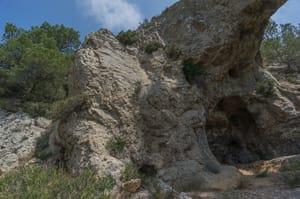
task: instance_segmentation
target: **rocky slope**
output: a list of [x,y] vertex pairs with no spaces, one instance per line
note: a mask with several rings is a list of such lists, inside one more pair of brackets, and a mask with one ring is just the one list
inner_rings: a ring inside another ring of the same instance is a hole
[[46,134],[46,130],[50,122],[43,118],[32,118],[28,115],[23,113],[9,113],[0,109],[0,175],[3,173],[15,168],[23,165],[31,161],[31,162],[35,161],[34,158],[38,141]]
[[[264,96],[256,92],[256,85],[264,80],[273,80],[272,75],[263,69],[259,53],[259,48],[264,29],[270,17],[286,0],[249,0],[245,1],[231,0],[182,0],[166,10],[160,16],[153,18],[151,22],[143,25],[137,30],[139,40],[134,46],[124,46],[106,29],[88,35],[82,48],[77,52],[75,62],[70,73],[69,91],[71,96],[84,94],[89,96],[90,106],[84,109],[77,109],[59,121],[53,134],[53,145],[56,152],[60,151],[61,155],[60,159],[70,171],[77,172],[91,167],[101,175],[110,174],[119,179],[127,163],[132,162],[148,175],[153,175],[179,190],[197,189],[201,187],[225,189],[234,186],[239,176],[235,168],[219,166],[217,160],[223,163],[244,163],[286,154],[299,153],[300,149],[299,143],[299,113],[293,102],[297,93],[286,95],[276,88],[273,96]],[[163,46],[174,45],[182,50],[183,55],[177,60],[171,59],[163,48],[151,54],[144,53],[143,47],[150,41],[160,42]],[[184,64],[201,68],[205,73],[197,74],[187,81],[183,73]],[[125,147],[120,153],[114,153],[107,148],[107,143],[115,139],[124,140]],[[221,169],[216,172],[210,171],[209,165],[217,165]]]

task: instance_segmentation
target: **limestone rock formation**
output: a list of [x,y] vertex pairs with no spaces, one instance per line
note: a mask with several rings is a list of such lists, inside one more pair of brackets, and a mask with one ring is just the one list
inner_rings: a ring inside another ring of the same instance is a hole
[[[89,96],[90,106],[84,109],[80,108],[58,121],[52,141],[54,151],[62,153],[60,159],[69,171],[78,172],[87,168],[95,169],[100,176],[109,174],[119,181],[126,164],[133,162],[144,174],[154,176],[169,184],[178,190],[187,190],[203,188],[225,189],[236,186],[239,175],[233,167],[221,166],[217,161],[224,163],[242,163],[275,156],[300,152],[299,131],[300,127],[299,111],[295,106],[292,99],[296,93],[291,93],[287,96],[276,88],[273,96],[266,97],[255,92],[256,85],[266,79],[273,79],[272,75],[263,70],[259,53],[259,49],[264,29],[270,17],[286,0],[181,0],[148,23],[141,26],[137,31],[139,41],[133,46],[123,46],[109,30],[100,30],[87,36],[83,47],[77,52],[74,64],[70,72],[69,92],[71,96],[84,94]],[[180,59],[171,59],[163,48],[151,54],[145,53],[143,46],[152,41],[160,42],[163,46],[176,45],[182,52]],[[206,73],[193,74],[193,78],[187,81],[183,71],[184,63],[202,70]],[[126,146],[116,153],[107,145],[113,140],[121,140]],[[276,87],[281,86],[276,82]]]
[[48,126],[50,122],[46,119],[42,118],[33,119],[28,115],[24,113],[9,113],[0,109],[0,175],[3,173],[22,165],[28,162],[34,158],[35,151],[38,140],[44,135]]

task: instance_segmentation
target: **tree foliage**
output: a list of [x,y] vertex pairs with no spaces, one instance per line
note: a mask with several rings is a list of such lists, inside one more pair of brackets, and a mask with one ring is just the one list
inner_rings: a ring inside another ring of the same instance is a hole
[[298,27],[297,27],[289,23],[283,24],[278,25],[276,22],[271,20],[268,25],[265,31],[264,38],[261,48],[263,58],[265,62],[270,64],[273,63],[286,64],[288,68],[299,66],[300,64],[300,23]]
[[5,27],[5,31],[2,37],[2,42],[0,45],[0,97],[11,98],[17,98],[25,102],[26,101],[50,103],[62,99],[66,96],[67,92],[66,88],[67,72],[72,60],[72,55],[79,46],[80,44],[80,37],[78,32],[71,28],[66,27],[63,25],[52,25],[46,22],[39,26],[33,26],[30,30],[26,30],[17,27],[11,23],[7,23]]

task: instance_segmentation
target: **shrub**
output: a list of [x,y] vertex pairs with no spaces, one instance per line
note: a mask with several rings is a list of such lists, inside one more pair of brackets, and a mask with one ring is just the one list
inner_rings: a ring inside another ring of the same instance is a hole
[[129,45],[131,45],[137,42],[138,39],[137,34],[135,31],[129,30],[125,32],[123,31],[122,31],[118,34],[116,38],[120,41],[119,42],[126,46]]
[[169,58],[174,59],[174,60],[179,58],[181,56],[182,52],[180,49],[173,44],[169,45],[167,45],[166,48],[166,52]]
[[18,105],[15,104],[11,101],[7,99],[0,99],[0,109],[3,109],[9,111],[15,112],[19,110],[20,108],[19,109]]
[[126,144],[125,140],[120,137],[115,137],[117,138],[111,139],[111,140],[107,142],[106,147],[106,149],[113,153],[114,154],[116,154],[122,152]]
[[282,174],[281,179],[282,177],[282,181],[290,187],[292,188],[300,186],[300,171],[293,171],[289,172]]
[[187,81],[190,83],[192,83],[195,79],[196,77],[200,75],[204,75],[206,74],[199,63],[195,63],[195,61],[191,59],[188,59],[183,61],[183,72],[185,76]]
[[48,117],[49,112],[51,108],[51,104],[50,103],[36,102],[26,102],[21,105],[22,110],[30,115],[30,116],[35,117]]
[[35,156],[40,159],[43,160],[45,160],[49,158],[52,154],[50,151],[49,146],[49,135],[44,135],[46,136],[41,136],[37,141],[37,143],[35,149]]
[[84,105],[88,106],[90,101],[89,100],[89,96],[86,94],[82,94],[78,95],[66,98],[66,99],[54,102],[51,106],[51,108],[47,116],[50,118],[55,119],[63,118],[67,116],[69,114],[78,109],[84,108],[83,107]]
[[206,163],[205,167],[208,171],[212,173],[217,174],[221,172],[221,168],[219,164],[217,162],[213,161],[210,161]]
[[283,171],[287,172],[283,174],[282,177],[283,182],[287,184],[288,186],[292,187],[296,187],[300,186],[300,160],[298,160],[293,162],[287,166],[283,168]]
[[77,176],[71,176],[62,170],[52,168],[48,168],[38,165],[32,165],[15,170],[8,173],[0,179],[0,198],[62,198],[66,199],[81,198],[91,198],[108,199],[109,197],[108,191],[112,189],[115,183],[114,179],[110,176],[99,178],[91,171],[86,171]]
[[121,177],[121,181],[125,182],[128,181],[132,180],[133,179],[142,179],[142,180],[146,177],[138,170],[137,166],[131,163],[127,163],[125,166],[125,168]]
[[150,42],[146,44],[145,43],[144,49],[147,54],[151,54],[156,51],[163,46],[161,43],[157,42],[153,41],[155,42]]
[[268,80],[264,80],[261,82],[257,83],[256,88],[256,92],[259,94],[263,95],[265,97],[273,96],[275,93],[275,84],[273,80],[272,80],[266,79]]

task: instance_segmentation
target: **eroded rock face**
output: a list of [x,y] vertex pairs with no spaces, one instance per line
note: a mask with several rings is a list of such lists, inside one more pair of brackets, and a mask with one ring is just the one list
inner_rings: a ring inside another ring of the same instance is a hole
[[[207,143],[206,132],[217,159],[226,162],[243,162],[252,161],[258,158],[272,156],[277,153],[287,153],[287,151],[280,151],[278,143],[284,144],[287,140],[281,141],[285,134],[289,133],[296,137],[294,143],[298,142],[296,130],[284,125],[287,121],[294,122],[297,128],[300,114],[296,111],[294,104],[277,90],[275,96],[266,98],[255,93],[256,83],[260,80],[273,77],[262,70],[259,49],[264,29],[270,17],[286,0],[182,0],[137,30],[140,42],[134,46],[126,47],[119,42],[110,31],[102,30],[88,35],[82,49],[77,52],[75,62],[70,75],[69,89],[72,96],[85,93],[90,96],[91,105],[86,109],[79,109],[59,121],[53,143],[61,153],[61,159],[69,170],[77,172],[90,167],[102,175],[110,174],[119,179],[127,162],[132,162],[148,175],[154,175],[179,190],[199,189],[204,187],[224,189],[235,186],[239,176],[234,168],[220,166],[218,172],[210,172],[208,163],[217,162]],[[143,45],[150,41],[157,41],[165,45],[174,44],[182,50],[183,56],[177,60],[170,59],[162,48],[150,55],[144,52]],[[182,61],[188,59],[205,71],[205,75],[199,75],[188,83],[182,71],[183,66]],[[110,151],[106,144],[113,138],[120,138],[125,141],[125,148],[116,154]],[[219,147],[232,155],[228,158],[221,154]],[[297,151],[300,147],[296,147],[288,153]],[[235,154],[238,149],[243,154]],[[229,144],[231,137],[236,138]],[[235,148],[233,141],[239,145]],[[240,158],[246,156],[245,161]],[[289,141],[294,140],[287,136]]]
[[10,171],[10,170],[23,165],[27,163],[33,159],[35,154],[36,146],[38,141],[45,133],[50,121],[43,118],[39,118],[35,119],[24,113],[9,113],[0,109],[0,174]]

